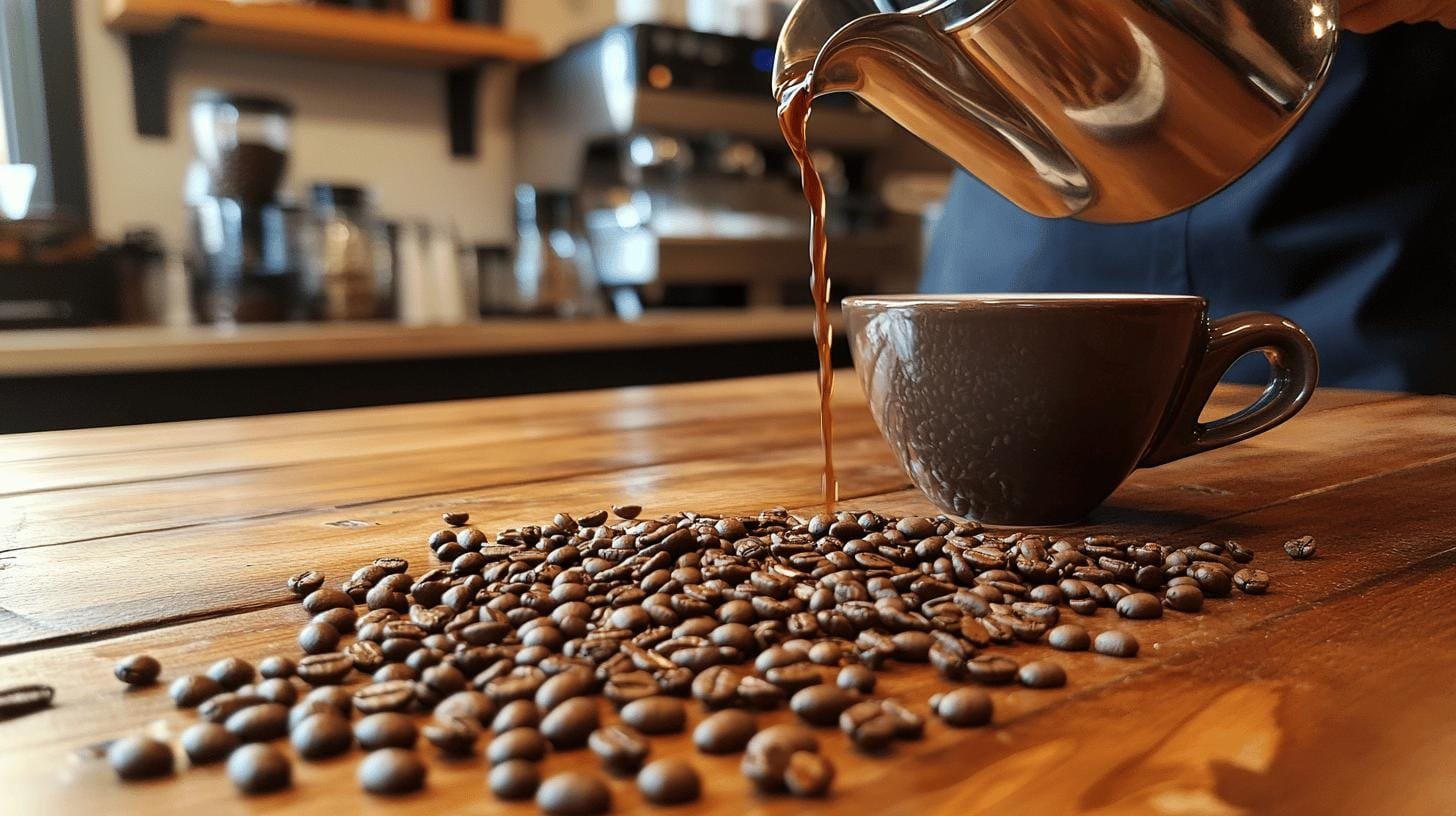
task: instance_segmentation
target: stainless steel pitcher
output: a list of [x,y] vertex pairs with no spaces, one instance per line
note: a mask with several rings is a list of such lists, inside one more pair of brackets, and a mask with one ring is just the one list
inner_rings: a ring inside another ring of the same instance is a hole
[[1164,216],[1198,203],[1239,177],[1269,152],[1305,112],[1329,70],[1337,40],[1338,0],[931,0],[896,12],[891,0],[801,0],[781,33],[774,71],[775,95],[781,99],[799,86],[814,96],[852,92],[1032,214],[1107,223],[1135,222]]

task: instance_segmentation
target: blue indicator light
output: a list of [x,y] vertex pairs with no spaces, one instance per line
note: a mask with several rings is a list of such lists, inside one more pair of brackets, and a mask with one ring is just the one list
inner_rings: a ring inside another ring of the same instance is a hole
[[775,56],[773,48],[762,47],[754,50],[751,57],[752,65],[758,70],[765,73],[772,72]]

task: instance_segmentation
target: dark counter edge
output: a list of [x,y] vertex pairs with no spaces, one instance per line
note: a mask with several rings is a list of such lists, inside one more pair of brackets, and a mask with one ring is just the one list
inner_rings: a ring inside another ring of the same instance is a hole
[[[818,365],[814,345],[804,339],[777,341],[522,354],[511,356],[451,357],[277,366],[255,366],[140,372],[53,375],[0,378],[0,434],[272,414],[697,381],[813,370]],[[835,343],[835,365],[850,365],[847,343]]]

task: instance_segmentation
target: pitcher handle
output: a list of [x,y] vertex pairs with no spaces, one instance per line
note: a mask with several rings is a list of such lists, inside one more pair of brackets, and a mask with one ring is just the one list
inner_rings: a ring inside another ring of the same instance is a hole
[[[1151,467],[1230,445],[1272,429],[1298,413],[1311,398],[1319,376],[1318,355],[1311,340],[1302,329],[1288,319],[1269,313],[1242,313],[1215,322],[1210,326],[1208,347],[1200,363],[1164,431],[1141,462],[1139,467]],[[1257,400],[1236,413],[1204,424],[1198,419],[1218,382],[1237,360],[1250,351],[1263,351],[1271,367],[1271,381]]]

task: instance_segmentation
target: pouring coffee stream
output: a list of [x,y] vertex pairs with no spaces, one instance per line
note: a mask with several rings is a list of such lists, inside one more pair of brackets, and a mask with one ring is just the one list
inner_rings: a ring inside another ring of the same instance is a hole
[[1269,152],[1303,115],[1322,85],[1334,57],[1339,20],[1338,0],[1191,0],[1154,4],[1136,0],[935,0],[908,4],[899,0],[803,0],[793,9],[779,37],[772,77],[781,130],[799,165],[811,218],[812,291],[816,309],[825,505],[832,507],[837,495],[832,456],[832,370],[824,191],[808,149],[806,129],[814,99],[830,93],[851,92],[1031,214],[1101,223],[1128,223],[1159,218],[1198,204],[1244,174]]

